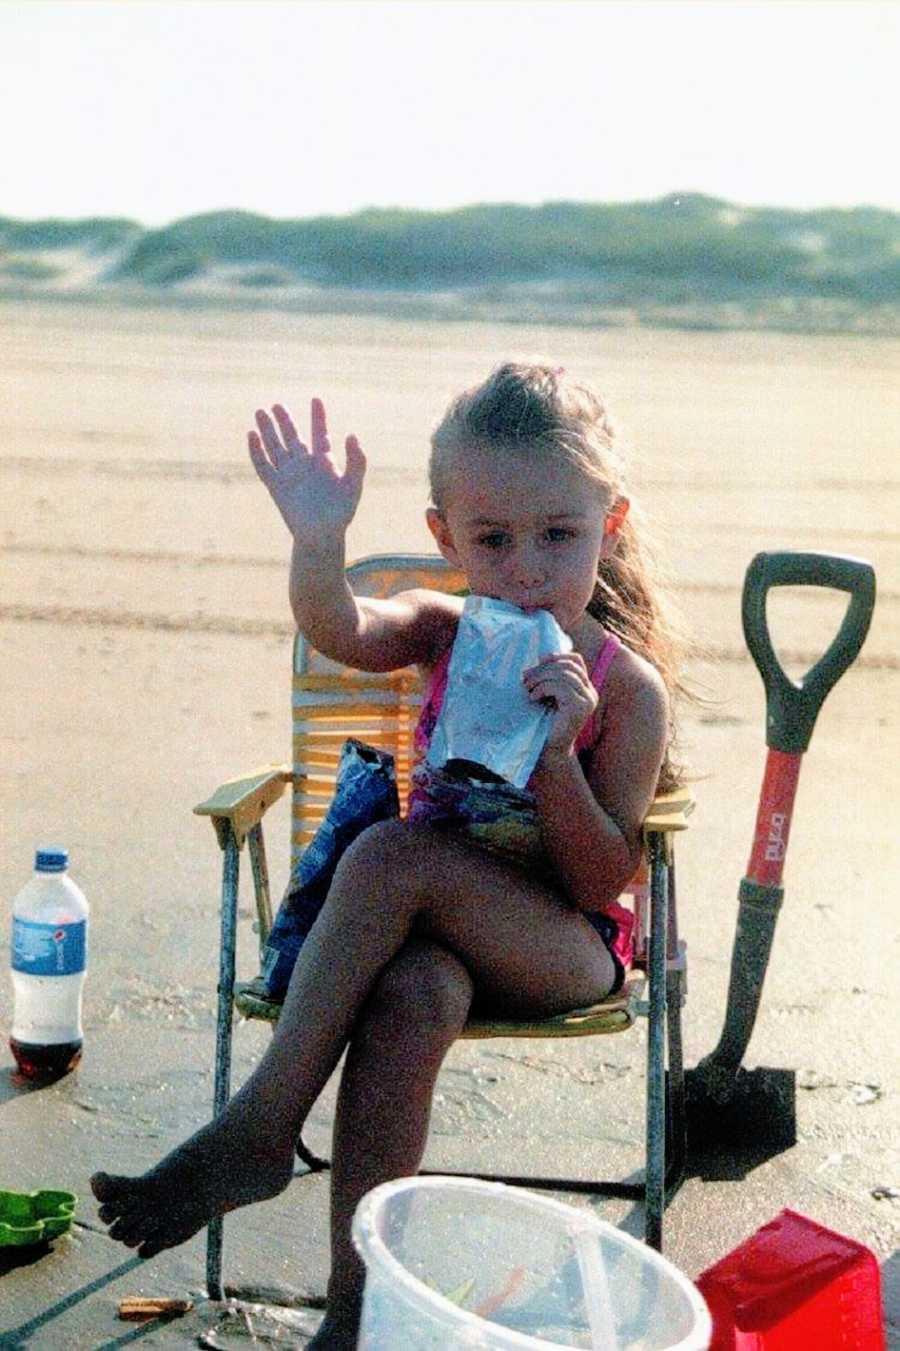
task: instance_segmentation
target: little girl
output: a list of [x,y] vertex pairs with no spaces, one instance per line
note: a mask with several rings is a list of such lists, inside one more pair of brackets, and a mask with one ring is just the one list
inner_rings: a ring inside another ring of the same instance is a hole
[[[670,697],[677,689],[672,642],[642,559],[606,410],[597,398],[550,367],[506,364],[454,402],[432,437],[430,530],[442,555],[466,574],[469,590],[531,610],[548,609],[573,641],[571,653],[548,655],[523,675],[528,696],[552,709],[548,739],[528,786],[538,819],[545,867],[525,866],[473,842],[464,828],[438,828],[420,804],[406,819],[382,822],[364,832],[341,859],[324,907],[300,954],[272,1040],[258,1066],[220,1115],[139,1179],[96,1174],[91,1183],[111,1235],[146,1257],[186,1240],[218,1213],[279,1194],[292,1178],[295,1143],[308,1113],[346,1048],[334,1132],[332,1180],[332,1264],[326,1317],[312,1347],[355,1347],[365,1273],[349,1239],[351,1218],[362,1194],[382,1181],[416,1173],[423,1155],[435,1081],[443,1058],[475,1006],[483,1017],[534,1019],[599,1001],[619,983],[628,957],[628,934],[615,901],[639,865],[642,821],[658,787],[672,787]],[[252,461],[294,538],[289,595],[298,627],[321,653],[360,670],[383,671],[418,663],[430,681],[417,744],[424,750],[439,703],[462,603],[458,597],[417,589],[383,600],[354,597],[345,580],[345,534],[360,501],[366,462],[357,438],[348,436],[343,474],[332,459],[323,405],[313,399],[308,448],[283,407],[259,413],[248,443]]]

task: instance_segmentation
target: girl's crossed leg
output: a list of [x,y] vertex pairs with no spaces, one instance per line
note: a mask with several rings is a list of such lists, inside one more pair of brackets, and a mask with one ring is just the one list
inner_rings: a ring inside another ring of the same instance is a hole
[[335,1118],[331,1180],[331,1264],[326,1317],[312,1346],[326,1348],[356,1347],[366,1271],[351,1241],[351,1222],[360,1199],[378,1183],[417,1173],[425,1150],[435,1082],[446,1053],[462,1031],[472,1003],[473,983],[465,966],[446,948],[430,940],[411,938],[381,973],[354,1026],[343,1070]]
[[[337,1304],[358,1297],[360,1272],[348,1244],[347,1228],[355,1201],[376,1182],[417,1171],[423,1150],[434,1081],[444,1054],[464,1024],[473,990],[479,1009],[511,1018],[543,1016],[601,1000],[615,981],[612,959],[595,930],[550,887],[478,849],[427,826],[392,820],[366,830],[341,860],[323,910],[301,951],[273,1037],[259,1064],[219,1116],[138,1179],[96,1173],[91,1183],[111,1234],[146,1257],[188,1239],[217,1214],[279,1193],[293,1174],[294,1144],[307,1115],[350,1041],[336,1125],[334,1197],[337,1206],[331,1291]],[[363,1125],[381,1093],[380,1123]],[[354,1142],[365,1131],[365,1150]]]

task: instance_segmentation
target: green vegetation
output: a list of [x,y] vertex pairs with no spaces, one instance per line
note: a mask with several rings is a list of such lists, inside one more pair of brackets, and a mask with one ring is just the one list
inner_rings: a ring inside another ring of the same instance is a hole
[[143,233],[142,227],[134,221],[115,218],[91,218],[76,220],[51,219],[29,222],[0,217],[0,248],[14,250],[60,249],[78,247],[85,248],[94,253],[103,253],[122,246]]
[[173,237],[171,230],[149,231],[142,236],[127,256],[127,260],[112,273],[113,277],[122,276],[152,286],[169,285],[191,278],[202,272],[207,262],[212,260],[199,248]]
[[474,206],[449,212],[372,209],[351,216],[279,221],[245,212],[217,212],[188,218],[142,236],[124,256],[114,275],[148,284],[169,284],[217,263],[253,265],[264,278],[274,268],[267,285],[284,284],[292,278],[324,286],[429,290],[521,281],[575,281],[613,283],[619,293],[645,296],[653,286],[688,280],[706,296],[741,297],[748,288],[791,295],[856,295],[861,298],[898,299],[896,261],[900,247],[900,216],[876,210],[799,212],[736,208],[716,199],[685,193],[653,202],[610,205],[560,202],[531,207],[508,204]]
[[17,281],[36,282],[43,282],[59,275],[64,270],[39,258],[19,257],[10,257],[0,261],[0,274]]
[[416,305],[445,314],[495,306],[498,315],[557,318],[560,322],[604,322],[601,311],[637,315],[645,321],[719,325],[742,313],[764,327],[768,316],[800,325],[900,327],[900,214],[869,207],[804,211],[743,207],[697,193],[680,193],[653,201],[611,204],[558,201],[536,206],[482,204],[445,212],[371,208],[349,216],[276,220],[246,211],[220,211],[189,217],[152,231],[124,219],[18,221],[0,217],[0,251],[16,255],[15,279],[25,283],[46,278],[47,251],[79,248],[97,259],[103,293],[127,295],[133,300],[165,292],[170,302],[200,303],[200,293],[189,283],[207,279],[218,295],[251,304],[266,303],[251,292],[266,289],[276,304],[291,304],[314,288],[340,309],[360,305]]
[[238,284],[246,288],[271,288],[289,285],[294,279],[288,270],[277,266],[263,266],[244,273],[238,276]]

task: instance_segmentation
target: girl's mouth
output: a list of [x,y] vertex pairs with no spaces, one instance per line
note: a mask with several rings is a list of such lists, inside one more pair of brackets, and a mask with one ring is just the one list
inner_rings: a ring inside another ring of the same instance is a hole
[[514,605],[525,613],[531,615],[541,610],[545,610],[552,614],[554,613],[551,602],[543,601],[545,602],[526,601],[507,595],[506,596],[494,595],[495,599],[503,600]]

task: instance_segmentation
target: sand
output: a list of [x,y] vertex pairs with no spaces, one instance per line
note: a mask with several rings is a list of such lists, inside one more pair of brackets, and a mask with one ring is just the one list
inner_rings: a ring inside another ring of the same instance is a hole
[[[899,1203],[872,1193],[900,1183],[897,1138],[896,882],[900,850],[895,822],[900,544],[898,513],[900,418],[891,397],[900,345],[887,339],[415,323],[367,318],[10,305],[0,310],[0,536],[4,557],[0,621],[4,682],[1,895],[10,898],[27,877],[35,843],[61,840],[94,910],[86,1016],[88,1053],[79,1083],[36,1099],[9,1086],[0,1091],[0,1151],[16,1142],[22,1185],[73,1185],[81,1193],[94,1166],[145,1167],[208,1113],[218,886],[213,832],[190,809],[227,776],[287,757],[291,621],[286,597],[288,537],[246,457],[245,435],[254,407],[284,400],[302,418],[311,393],[327,400],[334,439],[355,430],[372,466],[349,554],[428,547],[423,518],[428,433],[449,397],[508,355],[547,354],[605,392],[632,446],[632,487],[654,522],[684,615],[707,654],[691,664],[709,702],[685,710],[682,731],[700,805],[679,859],[682,912],[692,965],[686,1035],[689,1065],[712,1046],[721,1020],[738,882],[747,861],[763,760],[763,691],[740,634],[740,593],[745,566],[757,550],[814,549],[868,558],[878,571],[879,603],[863,655],[827,700],[804,766],[785,881],[788,892],[749,1062],[791,1067],[806,1076],[797,1149],[713,1206],[699,1181],[671,1220],[675,1259],[695,1273],[784,1204],[795,1204],[891,1256],[898,1234]],[[797,671],[816,656],[835,629],[844,605],[837,595],[779,594],[772,625]],[[468,1047],[435,1112],[435,1131],[452,1153],[462,1138],[496,1139],[506,1112],[452,1079],[484,1066]],[[243,1274],[258,1281],[271,1267],[271,1231],[251,1221]],[[275,895],[286,878],[286,813],[273,813],[268,840]],[[201,1282],[199,1247],[188,1245],[169,1272]],[[245,1073],[265,1034],[249,1028],[238,1046],[237,1075]],[[88,1228],[98,1273],[125,1255]],[[566,1097],[547,1106],[548,1123],[568,1130]],[[40,1345],[102,1345],[69,1340],[62,1323]],[[9,985],[0,981],[0,1030],[9,1024]],[[243,972],[254,963],[248,923],[241,936]],[[291,1275],[290,1248],[276,1244],[279,1272]],[[527,1091],[548,1081],[517,1068]],[[31,1309],[26,1285],[18,1286],[20,1319]],[[886,1285],[896,1291],[896,1262],[886,1268]]]

